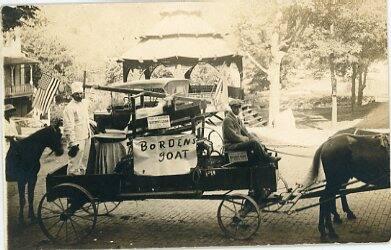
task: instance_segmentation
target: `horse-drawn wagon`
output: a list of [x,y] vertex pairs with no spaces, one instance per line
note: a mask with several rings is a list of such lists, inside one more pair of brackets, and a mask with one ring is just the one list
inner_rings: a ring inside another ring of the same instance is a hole
[[[248,239],[256,233],[261,223],[261,211],[291,213],[315,206],[320,205],[323,212],[319,222],[321,235],[325,236],[324,222],[331,237],[336,235],[330,224],[330,212],[337,212],[330,207],[337,193],[347,205],[344,194],[389,187],[389,181],[382,183],[372,182],[356,174],[347,175],[337,182],[332,179],[341,173],[334,169],[332,173],[326,176],[327,182],[302,188],[298,187],[292,189],[285,186],[285,192],[277,193],[277,183],[280,178],[277,163],[255,161],[251,152],[227,152],[215,149],[211,135],[217,131],[212,130],[208,133],[204,120],[211,114],[205,112],[201,100],[194,100],[189,104],[183,104],[179,107],[174,106],[157,116],[137,118],[137,111],[142,105],[145,95],[154,94],[143,91],[139,91],[130,95],[128,104],[130,115],[126,135],[127,155],[116,166],[112,173],[99,174],[92,172],[86,175],[76,176],[66,176],[67,165],[54,170],[46,178],[46,193],[41,199],[38,210],[39,224],[44,234],[52,241],[69,244],[80,242],[94,230],[98,216],[110,213],[117,208],[120,202],[153,199],[199,199],[222,200],[216,211],[218,223],[224,234],[235,239]],[[346,190],[346,183],[352,176],[375,185]],[[294,208],[301,198],[321,197],[320,202],[306,207]],[[388,158],[382,154],[380,161],[388,161],[382,165],[388,166],[388,172],[377,171],[374,177],[381,175],[385,180],[389,179],[389,151]],[[318,168],[321,155],[319,149],[314,161],[314,172]],[[371,137],[370,141],[376,147],[380,137]],[[124,92],[128,90],[111,88],[106,90]],[[344,167],[354,170],[354,165],[344,165]],[[260,189],[264,195],[259,199]],[[190,100],[184,97],[177,96],[183,100]]]
[[[205,118],[211,115],[204,110],[202,100],[191,99],[181,96],[173,97],[182,101],[181,105],[172,105],[171,109],[166,109],[158,116],[137,118],[137,111],[141,109],[144,96],[156,94],[143,91],[129,96],[129,106],[138,108],[130,108],[130,120],[126,134],[127,148],[127,155],[118,163],[114,172],[102,174],[87,171],[88,175],[66,176],[67,165],[63,166],[48,174],[46,181],[46,193],[41,200],[38,210],[39,225],[46,236],[53,241],[71,243],[79,242],[93,231],[98,216],[110,212],[117,207],[119,202],[134,200],[157,199],[201,199],[222,200],[217,213],[218,223],[226,235],[237,239],[249,238],[257,231],[260,224],[260,212],[252,194],[258,189],[266,189],[272,192],[276,191],[276,165],[268,162],[254,162],[246,152],[222,152],[214,149],[210,136],[214,131],[208,132],[205,126]],[[232,190],[250,190],[248,194],[232,194]],[[126,91],[116,88],[111,91]],[[191,100],[190,104],[185,102]]]

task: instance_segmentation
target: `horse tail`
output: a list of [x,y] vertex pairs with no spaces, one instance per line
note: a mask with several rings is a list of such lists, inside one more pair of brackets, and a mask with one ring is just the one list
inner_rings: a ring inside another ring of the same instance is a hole
[[303,187],[307,187],[314,183],[316,181],[319,174],[319,170],[321,161],[321,154],[323,146],[323,143],[316,151],[314,156],[311,168],[305,179],[304,184],[303,182]]

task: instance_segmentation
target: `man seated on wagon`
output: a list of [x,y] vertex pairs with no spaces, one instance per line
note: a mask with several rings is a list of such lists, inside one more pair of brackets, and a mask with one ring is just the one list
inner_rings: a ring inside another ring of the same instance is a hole
[[248,154],[253,153],[256,160],[263,161],[277,162],[282,158],[278,157],[274,157],[268,154],[265,147],[261,142],[256,136],[249,133],[238,115],[239,115],[241,108],[241,102],[238,100],[232,100],[229,104],[231,111],[227,111],[222,127],[223,133],[224,147],[226,151],[246,151]]

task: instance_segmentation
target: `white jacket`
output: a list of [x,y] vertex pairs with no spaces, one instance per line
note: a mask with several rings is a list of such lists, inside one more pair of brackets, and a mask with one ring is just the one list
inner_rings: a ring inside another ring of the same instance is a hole
[[81,140],[87,139],[90,135],[89,120],[88,107],[88,103],[84,98],[81,102],[77,102],[73,100],[65,107],[63,115],[64,135],[69,141],[69,146],[77,145]]
[[18,135],[18,131],[17,131],[15,122],[13,120],[9,120],[3,119],[4,133],[5,136],[16,136]]
[[[18,136],[18,132],[17,131],[15,122],[11,120],[9,121],[3,118],[4,134],[4,136]],[[3,150],[3,156],[4,160],[5,158],[10,146],[10,142],[8,139],[4,139]]]

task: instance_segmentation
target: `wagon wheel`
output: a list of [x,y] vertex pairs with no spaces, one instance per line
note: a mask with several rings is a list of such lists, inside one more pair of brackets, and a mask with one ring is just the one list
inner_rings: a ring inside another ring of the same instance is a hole
[[218,208],[217,215],[218,223],[221,229],[225,235],[232,238],[241,240],[249,238],[255,234],[259,228],[260,224],[260,214],[258,206],[254,200],[248,196],[240,194],[234,195],[228,195],[223,199]]
[[[116,209],[117,209],[121,202],[117,201],[111,202],[102,202],[96,201],[95,204],[96,204],[97,216],[106,216],[108,215]],[[90,206],[84,207],[82,208],[90,214],[93,215],[94,213],[94,211],[92,206],[90,203]]]
[[[96,224],[97,216],[97,211],[95,203],[91,195],[83,188],[74,184],[61,184],[54,187],[52,191],[45,194],[41,200],[38,209],[38,219],[39,225],[44,234],[53,242],[61,244],[75,244],[80,242],[92,232]],[[92,214],[86,212],[87,207],[91,207]]]

